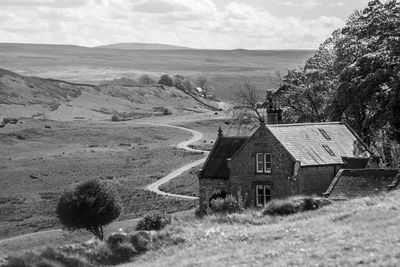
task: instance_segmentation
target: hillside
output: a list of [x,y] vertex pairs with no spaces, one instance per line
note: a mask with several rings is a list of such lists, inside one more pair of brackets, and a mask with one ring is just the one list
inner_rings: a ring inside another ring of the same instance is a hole
[[163,44],[153,43],[116,43],[114,44],[105,45],[101,46],[97,46],[97,48],[121,49],[136,50],[166,50],[187,49],[191,49],[191,48],[179,46]]
[[172,246],[145,254],[132,264],[127,264],[122,266],[198,266],[345,266],[397,266],[400,258],[399,235],[400,227],[398,223],[400,216],[400,210],[398,206],[400,199],[400,192],[396,191],[389,194],[335,203],[317,210],[289,216],[277,217],[266,216],[261,218],[250,214],[208,219],[191,223],[180,223],[170,228],[170,232],[174,233],[186,241],[181,245]]
[[[398,206],[400,199],[400,191],[395,191],[390,193],[371,197],[337,202],[314,211],[310,211],[287,216],[262,216],[259,212],[253,211],[225,216],[213,216],[197,219],[188,214],[176,216],[174,222],[164,230],[148,234],[150,240],[144,252],[135,254],[128,264],[117,265],[122,267],[139,266],[361,266],[397,266],[400,255],[399,239],[398,233],[400,229],[398,222],[400,218],[400,210]],[[78,259],[82,266],[90,266],[85,259],[97,259],[95,251],[105,254],[104,243],[92,243],[62,247],[51,251],[61,259]],[[129,242],[117,234],[121,247],[126,248]],[[26,254],[25,262],[35,259],[34,254]],[[132,225],[125,225],[123,229],[132,229],[136,223],[132,221]],[[124,254],[117,255],[121,261],[128,261]],[[51,253],[43,254],[42,258],[51,257]],[[135,248],[141,245],[135,244]],[[22,244],[23,240],[17,242]]]
[[174,87],[152,86],[123,86],[79,84],[58,80],[23,76],[9,71],[0,69],[0,117],[35,117],[51,119],[73,119],[78,117],[82,119],[110,119],[112,114],[118,113],[127,118],[136,118],[164,114],[162,113],[203,112],[209,110],[209,106],[218,106],[215,102],[204,99],[199,101]]
[[65,45],[19,44],[8,44],[2,43],[0,47],[0,68],[8,69],[24,75],[59,79],[68,81],[98,83],[102,81],[122,77],[136,78],[144,74],[150,74],[155,80],[165,73],[173,75],[180,74],[195,80],[199,76],[205,76],[211,81],[211,85],[215,88],[215,95],[220,99],[231,98],[233,94],[230,87],[234,82],[250,80],[258,86],[263,93],[267,87],[276,86],[276,82],[267,77],[270,75],[274,76],[277,71],[295,67],[303,64],[308,57],[315,52],[311,50],[212,50],[190,49],[156,50],[138,49],[134,50],[118,49],[93,48]]

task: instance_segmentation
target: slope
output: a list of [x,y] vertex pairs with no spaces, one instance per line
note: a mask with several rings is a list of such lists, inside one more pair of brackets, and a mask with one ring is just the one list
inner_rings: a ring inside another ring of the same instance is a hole
[[200,100],[173,87],[165,87],[157,85],[149,86],[122,86],[104,85],[100,86],[67,82],[66,81],[23,76],[9,71],[0,69],[0,116],[7,117],[37,117],[66,120],[77,118],[84,119],[109,119],[111,114],[120,113],[122,117],[130,117],[134,118],[173,113],[194,112],[204,112],[217,106],[216,102],[205,99]]

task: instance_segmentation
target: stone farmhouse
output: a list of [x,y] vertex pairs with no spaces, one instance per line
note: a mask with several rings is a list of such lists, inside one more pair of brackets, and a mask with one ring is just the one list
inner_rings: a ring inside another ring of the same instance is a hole
[[[199,184],[200,208],[206,207],[212,198],[229,194],[235,195],[239,192],[246,197],[247,206],[263,207],[270,199],[286,197],[293,194],[322,195],[328,190],[337,192],[341,190],[334,190],[335,184],[331,185],[335,177],[342,174],[344,169],[365,169],[371,157],[371,153],[369,149],[349,126],[344,122],[304,123],[292,124],[280,124],[282,110],[271,107],[267,109],[267,125],[263,121],[257,130],[249,137],[238,137],[224,136],[221,127],[214,146],[199,173]],[[383,170],[387,179],[379,184],[388,186],[392,183],[397,171],[388,174]],[[341,182],[347,179],[336,178]]]

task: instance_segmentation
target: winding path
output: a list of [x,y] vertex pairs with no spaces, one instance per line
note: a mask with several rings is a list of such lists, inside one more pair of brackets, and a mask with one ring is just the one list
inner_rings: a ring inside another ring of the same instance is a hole
[[[198,199],[198,197],[189,196],[169,193],[160,190],[159,187],[180,175],[184,172],[189,170],[194,167],[199,165],[205,162],[206,157],[201,159],[183,166],[171,172],[167,175],[153,183],[146,186],[145,189],[155,193],[163,196],[174,197],[184,199],[188,199],[192,200],[194,199]],[[188,146],[202,139],[203,138],[203,134],[195,130],[179,126],[170,125],[166,124],[146,123],[139,123],[133,122],[136,124],[141,124],[153,126],[157,126],[174,128],[190,132],[193,136],[192,138],[177,145],[177,149],[183,149],[187,151],[202,153],[208,155],[209,151],[200,150],[191,148]]]
[[[203,163],[206,159],[206,157],[191,163],[185,165],[171,172],[167,175],[153,183],[146,186],[145,189],[160,195],[170,197],[174,197],[184,199],[190,199],[188,200],[198,199],[197,197],[175,194],[164,192],[159,189],[160,186],[165,183],[180,175],[184,172],[190,169]],[[175,128],[189,132],[194,136],[192,138],[177,145],[177,149],[183,149],[187,151],[202,153],[206,155],[210,152],[207,151],[199,150],[191,148],[188,146],[202,139],[203,134],[195,130],[183,127],[165,124],[150,123],[142,122],[130,122],[128,123],[139,125],[146,125],[155,126]],[[7,243],[12,242],[23,240],[25,239],[40,238],[41,235],[50,234],[61,234],[63,230],[59,229],[51,229],[53,230],[48,230],[25,234],[24,235],[16,236],[0,240],[0,246]],[[124,221],[118,221],[123,222],[136,221],[139,219],[134,219],[130,220]]]

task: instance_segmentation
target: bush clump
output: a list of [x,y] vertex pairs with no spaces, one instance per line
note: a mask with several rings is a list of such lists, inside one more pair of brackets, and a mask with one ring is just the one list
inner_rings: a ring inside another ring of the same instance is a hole
[[121,116],[120,116],[116,114],[114,114],[113,116],[112,114],[111,121],[113,122],[117,122],[122,120]]
[[171,216],[167,214],[152,213],[147,215],[139,221],[136,227],[136,230],[145,230],[143,231],[159,230],[163,228],[172,222],[172,220]]
[[240,194],[237,195],[239,196],[235,198],[233,195],[228,195],[224,198],[219,198],[211,199],[210,202],[208,214],[217,213],[222,213],[226,214],[237,213],[243,212],[245,209],[245,204]]
[[134,257],[143,253],[151,249],[156,249],[167,246],[174,245],[184,242],[185,240],[179,232],[171,230],[153,233],[149,232],[141,231],[130,234],[121,232],[110,235],[105,242],[97,239],[85,243],[68,245],[52,248],[47,248],[42,251],[38,251],[24,252],[18,255],[6,257],[4,262],[0,262],[0,266],[5,267],[88,267],[117,265],[131,261]]
[[101,240],[103,239],[103,227],[119,217],[122,207],[120,203],[120,199],[116,191],[112,188],[110,184],[96,180],[90,180],[80,184],[73,190],[64,192],[59,200],[56,211],[58,217],[62,225],[71,230],[83,229],[91,231],[93,234]]
[[293,197],[285,199],[273,200],[268,203],[262,211],[262,215],[279,215],[283,216],[305,211],[314,210],[331,203],[328,199],[312,197],[313,196],[296,196],[298,197]]

